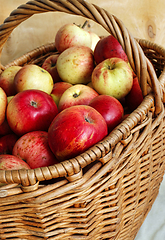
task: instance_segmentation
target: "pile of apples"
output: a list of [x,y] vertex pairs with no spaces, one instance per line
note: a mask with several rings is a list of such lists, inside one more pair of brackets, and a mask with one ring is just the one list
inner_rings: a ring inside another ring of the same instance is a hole
[[132,70],[130,66],[126,55],[118,41],[111,35],[101,38],[93,32],[89,32],[74,24],[66,24],[57,31],[55,38],[55,44],[58,54],[53,54],[46,58],[40,67],[35,64],[31,64],[23,66],[10,66],[3,71],[0,76],[0,169],[32,169],[51,165],[77,156],[85,151],[104,138],[131,112],[142,102],[143,98],[137,76]]

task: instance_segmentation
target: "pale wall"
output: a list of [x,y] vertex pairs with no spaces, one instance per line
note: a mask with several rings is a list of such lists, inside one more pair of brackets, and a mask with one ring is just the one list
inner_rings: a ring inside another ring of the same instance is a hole
[[[165,32],[165,17],[164,13],[165,5],[165,1],[163,0],[156,1],[152,0],[141,0],[137,1],[131,0],[113,0],[103,1],[97,0],[88,0],[89,2],[94,3],[107,10],[111,13],[115,15],[123,21],[125,25],[129,30],[135,37],[144,38],[157,43],[161,45],[165,46],[164,38]],[[59,27],[67,22],[83,23],[85,21],[81,17],[77,17],[59,13],[45,13],[36,15],[27,20],[16,28],[12,33],[11,37],[3,49],[1,59],[1,63],[5,65],[7,63],[27,52],[43,44],[54,41],[55,34]],[[1,25],[5,18],[8,17],[11,11],[20,5],[27,2],[26,0],[0,0],[0,23]],[[100,35],[106,35],[107,33],[101,27],[90,21],[90,29]]]

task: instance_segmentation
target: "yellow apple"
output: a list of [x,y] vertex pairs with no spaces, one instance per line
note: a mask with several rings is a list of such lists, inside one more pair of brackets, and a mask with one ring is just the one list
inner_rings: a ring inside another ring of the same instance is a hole
[[50,94],[53,88],[53,79],[49,72],[42,68],[37,65],[33,64],[29,64],[24,66],[19,70],[15,76],[14,81],[15,86],[17,93],[22,91],[27,90],[34,89],[41,90],[49,94]]
[[95,66],[93,55],[93,51],[89,47],[83,46],[75,46],[67,49],[62,52],[59,56],[57,60],[57,70],[60,77],[63,81],[68,82],[72,84],[86,84],[91,81],[91,76]]

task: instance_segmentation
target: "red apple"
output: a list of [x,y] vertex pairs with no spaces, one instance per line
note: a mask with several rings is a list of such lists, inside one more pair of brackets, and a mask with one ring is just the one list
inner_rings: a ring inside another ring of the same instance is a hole
[[30,169],[30,167],[26,162],[19,158],[15,156],[8,154],[3,154],[1,155],[0,156],[0,170],[13,170],[26,169]]
[[20,137],[14,145],[12,154],[22,159],[27,162],[27,163],[32,169],[42,167],[53,165],[58,162],[57,161],[54,155],[49,146],[48,141],[48,132],[44,131],[34,131],[27,133]]
[[60,54],[53,54],[55,55],[51,55],[47,57],[44,61],[42,65],[42,68],[49,72],[53,79],[53,81],[54,83],[62,81],[60,80],[62,79],[58,76],[60,75],[58,74],[56,65],[57,59],[59,55]]
[[42,130],[46,131],[54,118],[58,113],[58,109],[54,101],[50,95],[40,90],[33,89],[31,90],[26,90],[16,94],[11,100],[8,105],[7,108],[7,120],[10,127],[13,132],[19,136],[20,136],[28,132],[38,130]]
[[7,96],[4,90],[0,87],[0,125],[4,122],[6,115],[7,101]]
[[18,136],[16,134],[12,133],[10,134],[5,135],[1,137],[0,138],[0,154],[12,154],[12,151],[15,144],[18,139]]
[[115,98],[111,96],[105,95],[99,95],[91,100],[89,104],[89,106],[90,106],[96,109],[104,118],[107,124],[109,133],[118,125],[122,122],[124,114],[124,109],[121,103]]
[[82,46],[75,46],[67,49],[60,54],[57,60],[57,70],[60,77],[63,81],[68,82],[72,84],[86,84],[91,81],[91,77],[93,70],[95,66],[93,55],[93,51],[88,47]]
[[92,99],[99,95],[94,89],[88,86],[81,84],[77,84],[67,89],[62,95],[60,99],[58,107],[59,111],[61,111],[71,106],[78,105],[88,105],[91,100]]
[[15,95],[17,93],[14,85],[14,78],[16,74],[22,67],[20,66],[11,66],[7,68],[1,73],[0,78],[0,87],[2,87],[5,92],[7,96]]
[[108,58],[110,59],[106,59],[97,65],[93,71],[92,76],[92,84],[94,88],[99,94],[108,95],[112,96],[118,99],[121,99],[126,96],[131,89],[132,88],[133,80],[133,75],[132,71],[127,62],[126,62],[120,58]]
[[128,62],[128,60],[127,56],[122,47],[116,38],[111,35],[107,35],[109,36],[103,38],[99,40],[95,48],[94,53],[94,58],[97,64],[98,64],[106,59],[114,57],[120,58],[127,62]]
[[59,28],[59,29],[56,34],[55,39],[55,44],[56,48],[58,51],[60,53],[67,49],[68,48],[75,46],[84,46],[91,47],[91,37],[89,33],[82,28],[74,24],[66,24]]
[[4,122],[0,125],[0,135],[3,136],[8,134],[13,133],[13,132],[10,127],[6,118],[5,118]]
[[50,94],[53,88],[53,81],[52,77],[49,72],[42,68],[37,65],[33,64],[29,64],[22,67],[16,74],[14,78],[14,83],[16,91],[19,92],[26,90],[32,89],[36,89],[41,90],[49,94]]
[[55,102],[58,108],[59,101],[62,95],[65,91],[66,90],[72,86],[73,86],[72,84],[65,82],[56,82],[58,83],[54,83],[53,89],[50,95],[51,95],[51,96]]
[[131,112],[135,110],[141,103],[143,101],[143,97],[142,90],[141,90],[137,76],[135,74],[135,77],[133,79],[133,83],[132,87],[130,91],[125,97],[125,101],[126,105],[129,109]]
[[89,106],[85,105],[75,105],[77,106],[72,106],[64,110],[57,115],[52,122],[48,130],[48,139],[49,145],[56,157],[59,161],[63,161],[63,160],[75,157],[83,152],[95,144],[100,141],[106,136],[108,132],[106,123],[104,119],[100,113],[93,108]]

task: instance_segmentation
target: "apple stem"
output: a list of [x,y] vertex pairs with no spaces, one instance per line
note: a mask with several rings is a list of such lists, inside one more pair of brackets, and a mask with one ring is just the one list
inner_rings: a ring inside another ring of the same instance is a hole
[[76,93],[74,93],[73,96],[75,98],[77,98],[79,95]]
[[37,107],[37,103],[35,101],[31,101],[31,106],[35,107],[36,109]]
[[81,27],[81,28],[85,28],[86,24],[87,26],[88,21],[86,20],[82,26]]
[[85,121],[89,123],[90,123],[90,120],[89,119],[85,117]]
[[107,68],[108,66],[108,70],[113,70],[115,68],[113,64],[113,66],[108,65]]
[[72,23],[79,27],[83,29],[85,28],[88,22],[87,19],[81,27],[81,24],[77,25],[76,23]]

